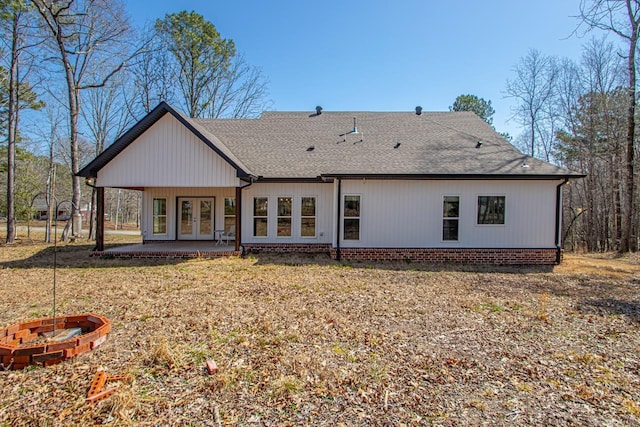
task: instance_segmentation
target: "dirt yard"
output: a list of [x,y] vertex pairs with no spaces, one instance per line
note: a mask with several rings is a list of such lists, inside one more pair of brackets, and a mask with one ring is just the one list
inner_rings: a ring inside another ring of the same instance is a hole
[[[565,263],[554,269],[503,269],[437,266],[412,263],[340,264],[325,257],[257,256],[240,259],[145,261],[91,259],[88,245],[77,244],[60,247],[56,277],[58,314],[94,312],[110,318],[114,326],[107,342],[94,351],[58,365],[0,372],[0,426],[75,425],[231,425],[264,426],[309,425],[333,426],[472,425],[640,425],[640,265],[636,259],[604,257],[565,257]],[[0,327],[51,314],[53,281],[52,248],[40,244],[0,247]],[[114,395],[94,405],[85,402],[89,384],[98,369],[110,375],[131,374],[132,382],[120,382]],[[210,376],[205,369],[206,359],[214,359],[220,371]]]

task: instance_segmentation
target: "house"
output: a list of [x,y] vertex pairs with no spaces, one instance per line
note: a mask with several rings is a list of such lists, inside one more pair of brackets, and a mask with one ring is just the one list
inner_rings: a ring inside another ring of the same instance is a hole
[[[569,179],[582,176],[554,165],[523,155],[472,112],[422,112],[421,107],[412,112],[323,112],[319,106],[315,112],[266,112],[258,119],[190,119],[165,103],[160,104],[78,173],[98,187],[98,210],[105,186],[144,190],[141,227],[144,242],[187,240],[219,240],[222,235],[235,240],[235,251],[325,252],[338,259],[399,259],[516,264],[553,264],[561,261],[561,188]],[[99,213],[97,251],[103,250],[102,217]]]

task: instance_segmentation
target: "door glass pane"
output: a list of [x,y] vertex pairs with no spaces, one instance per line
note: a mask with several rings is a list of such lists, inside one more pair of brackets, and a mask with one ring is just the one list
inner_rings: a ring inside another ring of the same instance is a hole
[[212,202],[209,200],[200,200],[200,223],[199,234],[204,235],[211,235],[213,232]]
[[193,234],[192,228],[193,220],[193,205],[191,201],[181,201],[181,234]]

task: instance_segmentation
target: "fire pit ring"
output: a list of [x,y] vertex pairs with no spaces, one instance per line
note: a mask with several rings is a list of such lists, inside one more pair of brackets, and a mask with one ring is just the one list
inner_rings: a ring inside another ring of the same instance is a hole
[[[111,328],[111,322],[106,317],[91,313],[78,315],[62,316],[54,318],[42,318],[14,324],[0,330],[0,361],[4,369],[11,369],[18,370],[30,365],[49,366],[69,359],[79,354],[85,353],[94,349],[106,341]],[[68,336],[68,339],[60,339]],[[55,330],[56,335],[52,336]]]

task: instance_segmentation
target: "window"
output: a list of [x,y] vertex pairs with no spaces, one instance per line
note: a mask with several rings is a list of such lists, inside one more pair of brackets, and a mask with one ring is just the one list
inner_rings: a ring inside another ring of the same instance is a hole
[[292,213],[292,197],[278,197],[277,202],[277,237],[291,237]]
[[167,230],[166,226],[167,224],[166,215],[166,198],[153,198],[153,234],[155,235],[166,234]]
[[478,196],[477,224],[481,225],[505,224],[505,196]]
[[459,196],[444,196],[443,201],[443,222],[442,239],[445,241],[458,241],[459,217]]
[[235,232],[236,217],[235,213],[236,205],[236,198],[224,198],[224,228],[225,232]]
[[343,236],[344,240],[359,240],[360,236],[360,195],[344,195],[344,223]]
[[254,204],[253,208],[254,218],[253,231],[255,237],[266,237],[268,234],[268,197],[254,197]]
[[301,197],[301,237],[316,237],[316,197]]

